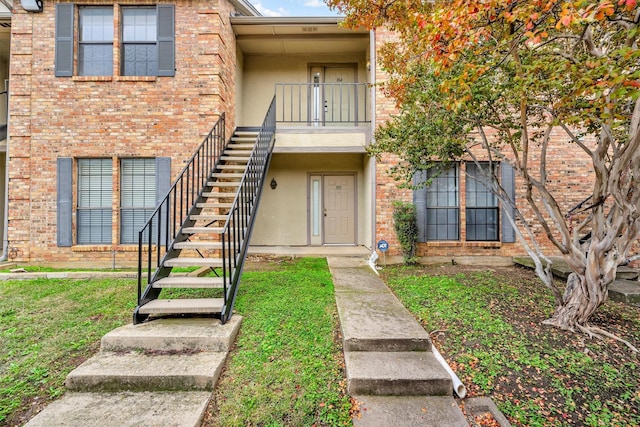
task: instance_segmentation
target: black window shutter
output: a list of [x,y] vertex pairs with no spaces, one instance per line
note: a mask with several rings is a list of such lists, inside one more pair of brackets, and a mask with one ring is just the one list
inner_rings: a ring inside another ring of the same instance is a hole
[[56,11],[55,26],[56,30],[55,37],[55,76],[60,77],[69,77],[73,75],[74,37],[74,4],[70,3],[60,3],[56,5]]
[[[511,200],[515,203],[515,172],[512,166],[505,162],[502,162],[500,166],[501,174],[501,183],[505,191]],[[505,205],[503,202],[502,207],[502,222],[501,226],[502,230],[502,242],[507,243],[512,243],[516,241],[515,231],[506,216],[506,212],[510,213],[512,218],[515,218],[515,209],[511,206]]]
[[[418,233],[418,242],[427,242],[427,219],[426,210],[427,206],[426,202],[427,192],[426,186],[413,191],[413,200],[416,210]],[[413,183],[415,186],[425,182],[427,175],[426,171],[419,171],[414,174]]]
[[[156,157],[156,204],[160,204],[171,187],[171,157]],[[166,202],[162,206],[160,226],[160,236],[161,242],[166,242],[167,238],[167,228],[162,224],[166,224],[169,213],[169,209],[170,203]]]
[[174,12],[174,5],[170,4],[157,5],[157,34],[158,40],[157,44],[158,54],[158,76],[175,76],[175,45]]
[[155,159],[156,163],[156,204],[160,203],[166,195],[169,190],[171,186],[171,157],[158,157]]
[[72,208],[73,194],[72,190],[73,180],[73,163],[72,158],[57,158],[57,245],[60,247],[68,247],[72,246]]

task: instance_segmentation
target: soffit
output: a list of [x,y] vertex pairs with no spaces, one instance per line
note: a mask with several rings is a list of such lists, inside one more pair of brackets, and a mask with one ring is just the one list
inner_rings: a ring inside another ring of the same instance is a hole
[[343,52],[363,52],[369,48],[369,32],[365,30],[352,30],[338,26],[341,18],[265,18],[237,17],[231,20],[234,31],[239,48],[245,53],[254,54],[313,54]]

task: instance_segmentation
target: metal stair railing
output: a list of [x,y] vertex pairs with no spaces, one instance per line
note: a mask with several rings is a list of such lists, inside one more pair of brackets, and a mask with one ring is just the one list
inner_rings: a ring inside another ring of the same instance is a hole
[[256,144],[251,154],[241,182],[229,212],[229,216],[224,224],[221,238],[222,248],[224,287],[224,304],[221,315],[222,324],[231,318],[234,304],[255,220],[255,213],[258,207],[270,162],[275,138],[274,138],[276,126],[275,115],[275,96],[270,105],[258,135]]
[[[155,291],[150,287],[153,282],[168,275],[171,269],[163,267],[166,256],[172,249],[175,241],[196,205],[196,202],[201,195],[211,174],[218,163],[226,147],[225,128],[225,114],[223,113],[178,176],[165,196],[155,209],[139,232],[138,239],[138,306],[156,298],[160,291]],[[146,276],[146,288],[143,294],[143,280]]]

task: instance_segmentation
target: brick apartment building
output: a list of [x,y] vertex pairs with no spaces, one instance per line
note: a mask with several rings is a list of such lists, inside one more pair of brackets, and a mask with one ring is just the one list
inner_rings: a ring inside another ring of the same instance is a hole
[[[384,31],[347,30],[339,26],[337,18],[264,18],[245,0],[176,1],[88,0],[76,3],[44,0],[41,12],[28,11],[16,4],[11,21],[9,128],[6,169],[8,178],[5,256],[20,262],[69,264],[76,261],[120,265],[137,259],[137,231],[215,122],[224,112],[228,136],[237,127],[259,127],[274,95],[276,102],[276,141],[266,182],[271,184],[262,197],[251,244],[263,246],[357,245],[373,249],[380,238],[391,243],[390,255],[397,254],[397,240],[393,231],[392,201],[413,199],[418,207],[421,239],[420,255],[447,259],[463,256],[507,257],[523,253],[494,196],[465,176],[474,174],[473,164],[463,162],[437,178],[437,185],[414,191],[400,188],[387,172],[397,159],[387,157],[378,162],[365,153],[375,128],[395,111],[394,105],[373,85],[386,78],[376,63],[376,51],[390,34]],[[581,192],[588,172],[581,160],[563,156],[564,139],[560,133],[553,148],[560,175],[550,177],[550,183],[567,194],[561,203],[569,208],[584,198]],[[522,191],[506,164],[500,173],[503,180],[521,199]]]

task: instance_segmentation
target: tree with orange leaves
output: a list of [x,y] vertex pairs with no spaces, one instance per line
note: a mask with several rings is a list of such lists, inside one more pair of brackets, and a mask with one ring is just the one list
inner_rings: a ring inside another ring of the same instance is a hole
[[[526,189],[526,206],[532,214],[525,217],[499,183],[492,166],[483,170],[502,204],[515,208],[512,217],[502,218],[515,225],[520,242],[536,263],[536,273],[555,295],[556,307],[547,324],[592,335],[611,336],[607,331],[589,324],[592,314],[606,301],[609,284],[615,280],[617,268],[634,257],[631,252],[640,235],[640,10],[636,0],[427,0],[327,0],[329,5],[346,15],[345,26],[392,29],[398,40],[388,43],[378,52],[380,64],[390,78],[383,84],[386,94],[395,99],[400,113],[376,131],[376,143],[371,146],[372,154],[395,153],[404,161],[394,172],[409,180],[415,172],[460,159],[477,162],[478,148],[482,148],[483,159],[511,164]],[[564,206],[561,193],[554,194],[547,182],[553,171],[548,154],[552,133],[561,128],[566,140],[566,157],[578,152],[590,159],[593,170],[590,195],[579,208]],[[554,284],[551,272],[552,261],[539,244],[534,228],[541,228],[548,239],[563,256],[573,271],[563,293]]]

